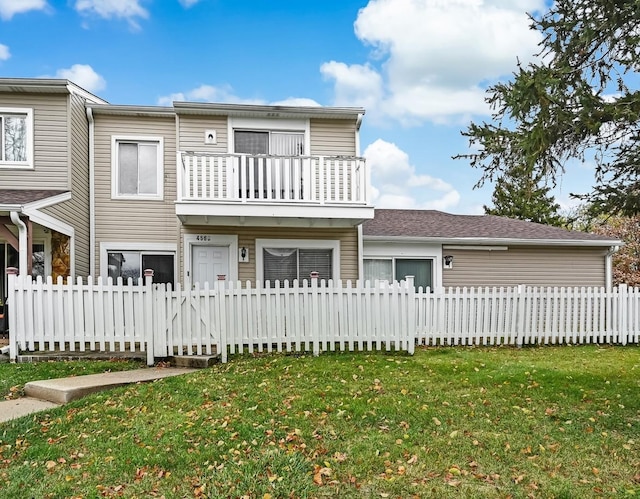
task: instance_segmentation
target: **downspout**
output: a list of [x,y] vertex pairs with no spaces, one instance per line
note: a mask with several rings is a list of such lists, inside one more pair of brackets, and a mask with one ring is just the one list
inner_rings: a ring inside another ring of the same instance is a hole
[[90,211],[89,216],[90,220],[90,234],[89,257],[89,274],[95,276],[95,242],[96,238],[95,231],[95,168],[94,145],[94,120],[91,107],[87,107],[86,111],[89,127],[89,135],[88,139],[89,145],[89,207]]
[[364,256],[363,247],[363,231],[362,222],[357,226],[358,244],[358,278],[362,283],[364,278],[363,275]]
[[13,223],[18,227],[19,237],[19,266],[20,274],[22,275],[26,274],[28,267],[28,263],[27,259],[28,255],[27,247],[28,241],[26,224],[20,219],[18,212],[14,211],[10,211],[10,217]]
[[612,256],[621,248],[618,246],[611,246],[609,250],[606,254],[605,261],[605,281],[607,292],[612,290],[613,277],[613,273]]

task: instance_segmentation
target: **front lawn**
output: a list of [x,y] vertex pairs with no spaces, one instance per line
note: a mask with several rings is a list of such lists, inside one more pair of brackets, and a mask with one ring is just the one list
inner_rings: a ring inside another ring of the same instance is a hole
[[530,348],[458,348],[418,349],[414,356],[381,353],[327,354],[318,357],[285,355],[232,357],[229,363],[188,375],[101,393],[51,411],[0,425],[0,496],[5,497],[274,497],[594,497],[640,495],[640,349],[636,347],[566,347]]

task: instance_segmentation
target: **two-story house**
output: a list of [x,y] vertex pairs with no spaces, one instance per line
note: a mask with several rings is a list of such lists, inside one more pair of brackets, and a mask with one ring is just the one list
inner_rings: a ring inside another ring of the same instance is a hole
[[14,266],[34,275],[85,275],[89,273],[89,149],[88,145],[89,137],[85,103],[98,104],[104,101],[67,80],[0,78],[0,299],[5,296],[6,283],[5,268]]
[[369,201],[369,182],[365,161],[358,156],[358,133],[364,110],[357,108],[291,107],[176,102],[172,107],[117,106],[105,104],[87,105],[91,151],[89,160],[94,189],[91,194],[92,266],[100,275],[140,277],[145,268],[153,268],[155,282],[188,283],[223,280],[259,281],[309,278],[311,272],[319,272],[320,278],[355,279],[359,278],[359,226],[364,220],[373,218],[374,210]]

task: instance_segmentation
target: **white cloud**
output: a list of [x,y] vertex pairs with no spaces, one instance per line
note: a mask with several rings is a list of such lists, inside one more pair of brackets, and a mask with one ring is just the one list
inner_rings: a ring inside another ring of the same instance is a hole
[[10,20],[16,14],[24,13],[33,10],[43,10],[47,8],[47,4],[46,0],[0,0],[0,17],[4,20]]
[[271,102],[268,104],[276,106],[292,106],[313,107],[317,107],[322,106],[318,102],[312,99],[308,98],[289,97],[283,100]]
[[133,29],[139,29],[140,27],[135,18],[147,19],[149,15],[148,11],[140,5],[140,0],[76,0],[75,8],[80,14],[87,15],[95,15],[107,19],[123,19],[127,21]]
[[383,95],[383,83],[382,78],[373,68],[368,65],[349,65],[340,62],[333,61],[322,64],[320,70],[323,76],[327,79],[331,79],[335,80],[335,104],[339,106],[345,105],[369,108],[376,106],[376,103],[382,99]]
[[441,179],[425,175],[418,175],[407,154],[394,144],[378,138],[364,150],[364,156],[371,171],[373,187],[372,191],[373,203],[376,207],[383,208],[428,209],[446,210],[454,207],[460,202],[460,194],[449,184]]
[[1,44],[0,45],[0,61],[4,61],[9,59],[11,56],[10,51],[8,46]]
[[246,104],[263,105],[267,104],[285,106],[320,106],[317,102],[311,99],[291,97],[283,100],[270,103],[260,99],[247,99],[237,96],[230,85],[215,86],[207,85],[203,85],[184,92],[179,92],[159,97],[157,101],[158,105],[165,106],[171,106],[174,101],[186,101],[227,103]]
[[79,64],[75,64],[69,68],[59,69],[56,73],[55,77],[58,78],[68,79],[86,90],[94,93],[103,90],[106,86],[106,82],[102,76],[95,72],[90,65]]
[[443,121],[469,114],[484,114],[489,111],[484,101],[484,85],[510,73],[515,69],[517,56],[524,63],[531,60],[541,39],[540,34],[529,29],[529,20],[525,12],[544,9],[544,0],[371,0],[359,13],[354,25],[356,36],[365,44],[373,48],[370,63],[349,65],[334,61],[323,64],[320,69],[325,77],[334,79],[336,104],[365,105],[376,118],[391,117],[403,122]]

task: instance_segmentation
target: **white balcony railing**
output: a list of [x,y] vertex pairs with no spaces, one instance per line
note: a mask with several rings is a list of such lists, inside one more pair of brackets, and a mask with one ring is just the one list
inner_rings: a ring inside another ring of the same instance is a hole
[[276,203],[346,204],[366,205],[369,200],[369,179],[364,158],[340,156],[284,156],[178,152],[178,202],[192,201],[201,202],[253,202]]

